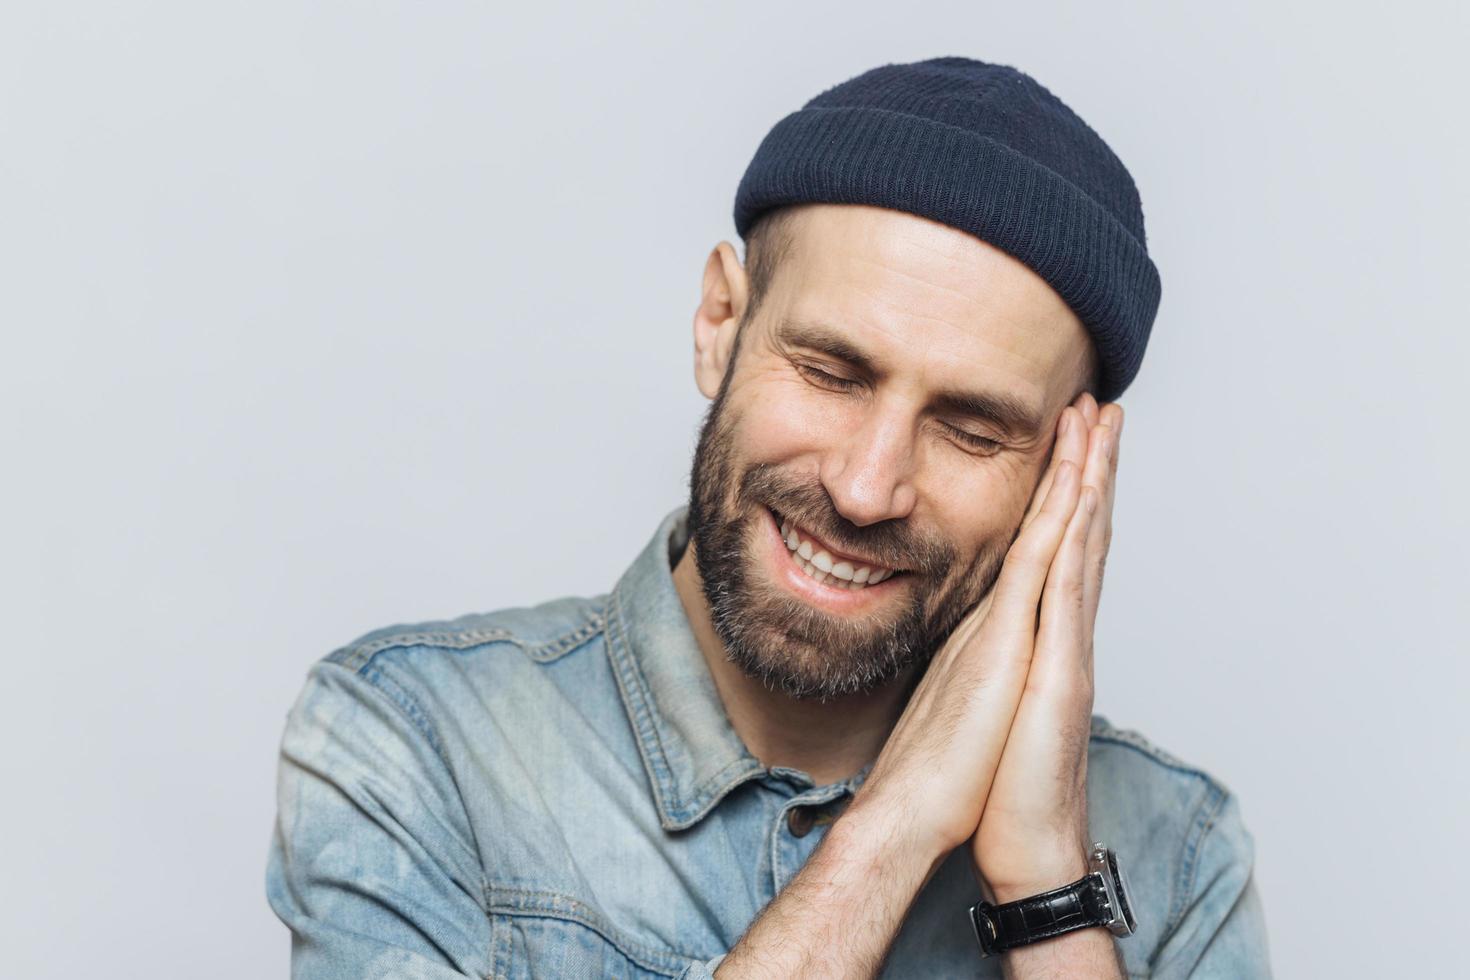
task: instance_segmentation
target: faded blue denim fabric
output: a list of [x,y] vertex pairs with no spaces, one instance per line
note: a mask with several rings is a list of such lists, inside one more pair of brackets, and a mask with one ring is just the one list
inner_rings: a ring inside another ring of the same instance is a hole
[[[271,906],[293,933],[293,975],[300,978],[708,978],[766,904],[790,881],[823,837],[830,820],[799,836],[788,821],[792,808],[845,802],[868,773],[819,787],[801,770],[760,765],[730,726],[673,585],[671,569],[687,540],[684,507],[672,511],[611,593],[372,632],[314,665],[287,722],[279,764],[278,818],[269,853],[267,891]],[[1253,847],[1235,797],[1210,776],[1095,716],[1089,755],[1090,829],[1117,851],[1131,879],[1140,931],[1121,943],[1131,977],[1245,979],[1269,976],[1264,918],[1251,876]],[[999,962],[980,958],[966,912],[981,895],[963,847],[952,854],[917,899],[881,974],[889,978],[1000,977]]]

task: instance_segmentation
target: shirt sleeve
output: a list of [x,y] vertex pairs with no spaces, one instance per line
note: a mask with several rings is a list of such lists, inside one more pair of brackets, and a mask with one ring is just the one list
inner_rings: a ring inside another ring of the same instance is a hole
[[1269,952],[1264,912],[1253,873],[1254,841],[1243,822],[1236,796],[1226,793],[1198,846],[1186,907],[1180,921],[1166,936],[1156,955],[1151,977],[1164,980],[1270,980]]
[[490,921],[484,902],[483,876],[468,817],[436,737],[412,699],[386,675],[367,668],[368,677],[327,660],[314,666],[288,718],[278,764],[277,817],[269,852],[266,883],[269,905],[292,932],[291,975],[298,980],[337,978],[416,978],[483,977],[492,975]]
[[714,972],[727,954],[721,954],[717,957],[704,961],[697,961],[691,964],[678,974],[675,980],[714,980]]

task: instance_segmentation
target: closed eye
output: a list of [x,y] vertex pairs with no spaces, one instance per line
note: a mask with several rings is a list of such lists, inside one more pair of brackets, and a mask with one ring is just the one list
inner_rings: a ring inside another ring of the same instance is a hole
[[975,450],[988,453],[997,451],[1003,446],[1000,442],[959,429],[953,426],[945,425],[956,439],[968,447]]
[[[798,363],[797,370],[814,383],[830,390],[845,392],[854,390],[863,386],[863,381],[839,377],[812,365]],[[996,453],[1004,446],[999,441],[975,434],[946,423],[942,423],[944,428],[951,438],[967,449],[984,454]]]
[[861,386],[862,382],[852,379],[842,378],[810,365],[797,365],[797,370],[819,385],[841,391],[848,391],[853,390]]

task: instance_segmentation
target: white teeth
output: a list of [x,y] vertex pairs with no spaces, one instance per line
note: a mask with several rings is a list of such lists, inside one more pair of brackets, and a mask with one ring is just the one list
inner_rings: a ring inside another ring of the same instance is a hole
[[826,550],[818,550],[808,541],[802,540],[794,524],[783,518],[780,529],[786,547],[792,552],[798,566],[808,576],[833,587],[854,590],[880,583],[893,575],[895,570],[887,569],[876,570],[867,566],[855,567],[853,563],[846,561],[836,561]]

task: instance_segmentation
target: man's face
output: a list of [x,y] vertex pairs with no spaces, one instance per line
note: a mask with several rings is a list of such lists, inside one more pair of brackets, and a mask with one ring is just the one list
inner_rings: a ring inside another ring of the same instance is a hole
[[739,324],[740,336],[700,435],[691,479],[690,524],[695,559],[714,627],[732,660],[746,672],[793,697],[823,699],[875,690],[911,665],[922,669],[960,620],[992,587],[1051,450],[1056,417],[1081,388],[1091,343],[1082,325],[1051,287],[1014,258],[963,232],[903,212],[855,205],[805,205],[792,216],[793,250],[776,274],[754,318]]

